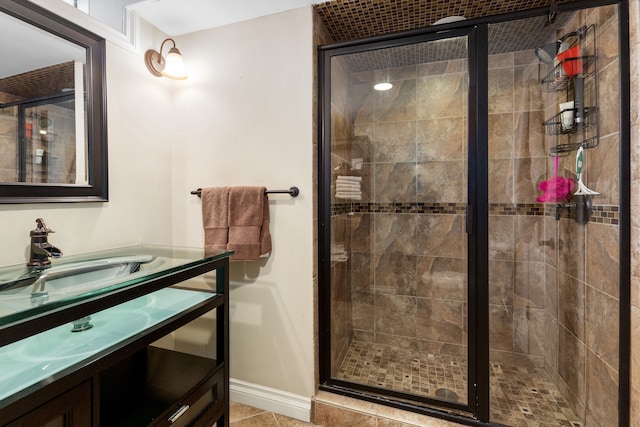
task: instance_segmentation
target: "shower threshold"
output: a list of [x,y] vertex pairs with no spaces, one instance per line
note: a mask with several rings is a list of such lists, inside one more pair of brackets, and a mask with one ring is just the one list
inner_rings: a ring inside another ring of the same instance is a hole
[[[460,403],[467,403],[467,360],[462,356],[427,353],[380,344],[357,341],[353,341],[347,351],[338,371],[336,378],[341,380]],[[490,367],[491,407],[491,421],[510,426],[535,427],[546,425],[573,427],[580,424],[577,417],[567,402],[542,368],[509,365],[502,363],[492,363]]]

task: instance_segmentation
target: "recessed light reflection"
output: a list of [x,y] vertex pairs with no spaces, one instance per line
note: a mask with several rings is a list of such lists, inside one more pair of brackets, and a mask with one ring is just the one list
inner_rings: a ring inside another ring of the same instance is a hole
[[390,89],[394,86],[391,83],[387,82],[382,82],[374,85],[374,89],[380,91],[385,91]]

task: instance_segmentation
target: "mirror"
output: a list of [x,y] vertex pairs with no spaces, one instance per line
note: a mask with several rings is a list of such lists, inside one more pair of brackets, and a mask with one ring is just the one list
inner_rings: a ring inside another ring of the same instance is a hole
[[105,51],[104,39],[25,0],[0,0],[0,54],[3,59],[0,63],[0,203],[18,203],[108,201],[106,120]]

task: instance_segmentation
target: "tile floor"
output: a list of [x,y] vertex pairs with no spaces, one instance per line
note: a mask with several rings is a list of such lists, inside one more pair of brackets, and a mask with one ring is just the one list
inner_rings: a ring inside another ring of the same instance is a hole
[[315,426],[314,424],[308,423],[281,415],[233,402],[230,403],[230,427],[306,427]]
[[[467,364],[465,359],[461,357],[419,353],[377,344],[353,342],[346,355],[336,377],[346,380],[430,396],[438,394],[439,398],[463,402],[466,398],[466,378]],[[581,427],[576,416],[553,383],[546,377],[544,369],[539,369],[493,363],[490,370],[491,403],[491,416],[493,421],[515,427],[535,427],[558,426]],[[450,395],[446,390],[456,393]]]

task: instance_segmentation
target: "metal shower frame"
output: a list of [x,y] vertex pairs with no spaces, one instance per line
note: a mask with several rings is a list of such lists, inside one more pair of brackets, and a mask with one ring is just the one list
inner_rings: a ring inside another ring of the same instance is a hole
[[[319,389],[471,426],[498,426],[490,422],[489,393],[489,365],[488,212],[488,155],[487,151],[488,131],[488,25],[508,21],[549,15],[549,6],[523,11],[459,22],[383,36],[322,46],[318,48],[318,258]],[[331,302],[330,276],[331,214],[330,192],[331,90],[331,57],[466,35],[468,36],[469,79],[468,144],[469,151],[468,214],[467,220],[468,236],[468,329],[468,394],[467,405],[379,388],[336,379],[331,376]],[[630,295],[631,269],[630,260],[631,232],[630,97],[629,1],[577,0],[578,1],[551,5],[559,12],[569,12],[587,8],[618,4],[620,63],[620,198],[619,246],[620,256],[619,285],[620,293],[618,427],[629,427],[631,311]],[[458,415],[455,411],[468,412],[471,416]]]

